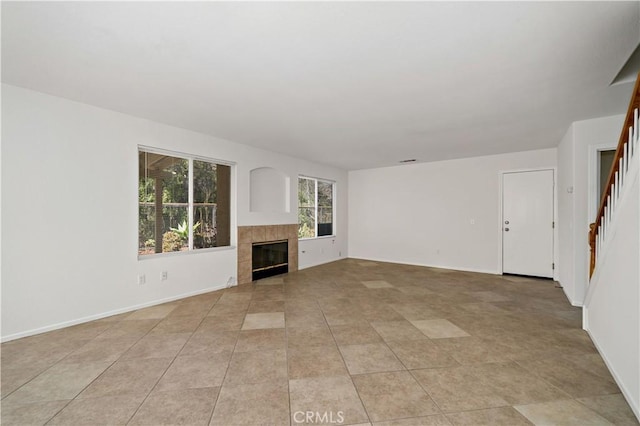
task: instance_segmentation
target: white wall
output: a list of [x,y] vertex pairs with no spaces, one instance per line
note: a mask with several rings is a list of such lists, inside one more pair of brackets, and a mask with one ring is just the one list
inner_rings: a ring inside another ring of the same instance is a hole
[[[301,268],[345,257],[347,250],[347,172],[185,130],[8,85],[2,85],[2,206],[2,339],[7,340],[179,297],[224,287],[229,279],[236,276],[236,247],[198,253],[161,255],[141,260],[137,256],[137,146],[142,145],[235,162],[232,179],[236,188],[232,221],[232,243],[235,243],[235,226],[297,223],[297,176],[301,174],[335,180],[337,189],[336,238],[301,242],[299,256]],[[249,171],[258,167],[272,167],[290,176],[291,212],[250,212]],[[146,274],[146,285],[137,285],[137,274]],[[169,280],[160,283],[160,271],[168,271]]]
[[558,233],[559,237],[558,270],[558,280],[570,302],[575,304],[575,273],[574,222],[574,195],[575,191],[574,182],[574,154],[575,150],[574,139],[574,126],[570,125],[558,148],[558,176],[557,183],[558,205]]
[[[640,256],[640,186],[638,182],[638,173],[636,172],[634,181],[631,175],[617,204],[612,225],[607,231],[607,240],[601,248],[596,269],[593,276],[586,296],[584,309],[585,329],[587,330],[636,415],[640,420],[640,266],[638,260]],[[636,157],[636,170],[640,167],[640,163]]]
[[[558,174],[560,254],[560,282],[571,303],[577,306],[582,306],[588,285],[589,251],[588,240],[589,224],[597,201],[590,202],[590,193],[596,191],[588,184],[596,185],[596,179],[589,179],[589,173],[596,175],[597,170],[590,168],[590,155],[594,155],[596,148],[602,146],[616,146],[621,132],[624,114],[574,122],[563,139],[558,149]],[[573,187],[573,194],[567,193],[567,187]]]
[[375,169],[353,171],[349,172],[349,256],[352,257],[493,273],[500,273],[500,173],[504,171],[556,166],[556,149],[541,150]]
[[[588,283],[588,274],[590,253],[588,243],[589,221],[589,189],[588,185],[589,179],[589,152],[594,146],[611,144],[616,146],[620,136],[625,115],[614,116],[574,122],[574,138],[575,148],[574,165],[575,181],[574,201],[575,205],[574,216],[574,245],[576,254],[574,263],[576,268],[575,273],[575,301],[578,305],[583,303]],[[594,169],[593,174],[598,173]]]

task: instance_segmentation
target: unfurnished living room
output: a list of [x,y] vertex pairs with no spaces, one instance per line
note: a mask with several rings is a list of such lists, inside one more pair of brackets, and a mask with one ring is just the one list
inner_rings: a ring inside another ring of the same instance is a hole
[[1,281],[1,424],[11,425],[637,425],[640,418],[640,88],[640,2],[20,2],[2,1]]

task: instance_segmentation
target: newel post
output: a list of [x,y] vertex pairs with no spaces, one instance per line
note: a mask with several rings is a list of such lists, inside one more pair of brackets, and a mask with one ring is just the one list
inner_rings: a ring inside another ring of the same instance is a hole
[[595,268],[596,258],[596,223],[591,223],[589,226],[590,229],[589,234],[590,258],[590,262],[589,277],[591,277]]

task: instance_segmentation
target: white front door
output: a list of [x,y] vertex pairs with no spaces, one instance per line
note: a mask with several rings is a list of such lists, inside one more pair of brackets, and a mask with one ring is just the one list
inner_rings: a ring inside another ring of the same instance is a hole
[[508,273],[553,278],[553,252],[554,190],[554,170],[540,170],[534,171],[503,173],[503,221],[502,225],[503,245],[503,273]]

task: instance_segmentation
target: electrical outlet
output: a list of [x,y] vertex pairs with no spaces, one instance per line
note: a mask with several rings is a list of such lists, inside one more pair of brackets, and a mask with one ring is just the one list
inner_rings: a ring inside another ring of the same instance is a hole
[[161,281],[165,281],[168,280],[168,272],[166,271],[162,271],[161,276]]
[[339,251],[339,257],[341,257],[341,251]]
[[144,274],[140,275],[138,275],[138,283],[139,285],[143,285],[146,284],[146,278]]

